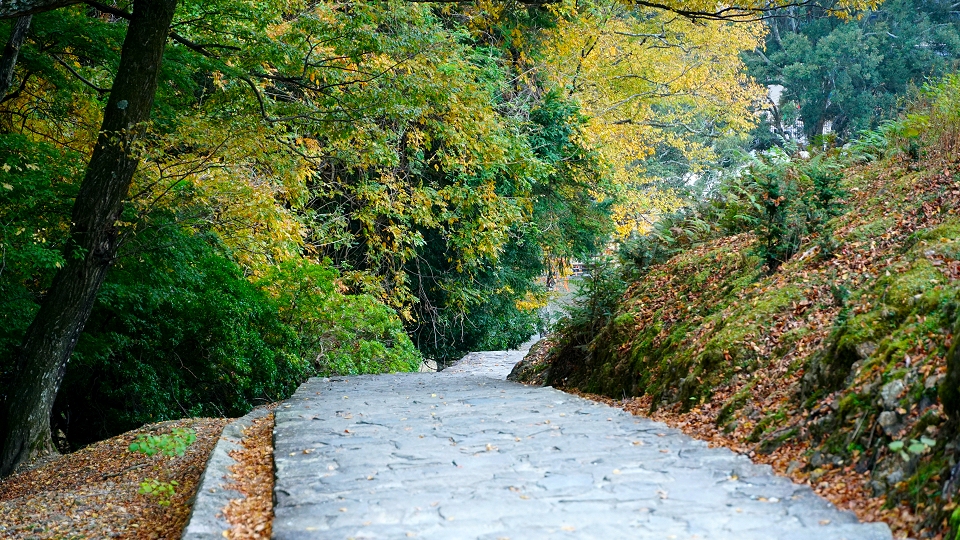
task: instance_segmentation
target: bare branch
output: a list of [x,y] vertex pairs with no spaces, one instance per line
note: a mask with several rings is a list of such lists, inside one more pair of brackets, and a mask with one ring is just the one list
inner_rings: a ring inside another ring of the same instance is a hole
[[50,55],[61,65],[65,68],[79,80],[99,93],[104,94],[110,92],[110,88],[101,88],[78,73],[75,69],[60,58],[54,54]]

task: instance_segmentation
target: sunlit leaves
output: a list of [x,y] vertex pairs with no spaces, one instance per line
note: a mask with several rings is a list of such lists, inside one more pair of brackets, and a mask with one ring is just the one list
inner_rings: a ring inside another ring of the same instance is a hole
[[756,120],[751,107],[762,95],[762,89],[745,76],[739,53],[759,45],[763,30],[761,24],[734,24],[715,22],[693,22],[662,11],[626,9],[621,3],[601,1],[559,9],[566,15],[557,28],[550,43],[550,74],[581,106],[590,119],[585,135],[587,142],[600,149],[627,197],[630,207],[618,209],[620,231],[625,232],[642,226],[642,221],[631,217],[656,214],[658,207],[643,207],[649,203],[663,203],[659,210],[668,210],[671,204],[669,196],[633,196],[631,186],[646,174],[642,163],[653,156],[658,147],[676,148],[690,163],[709,161],[713,150],[703,141],[749,129]]

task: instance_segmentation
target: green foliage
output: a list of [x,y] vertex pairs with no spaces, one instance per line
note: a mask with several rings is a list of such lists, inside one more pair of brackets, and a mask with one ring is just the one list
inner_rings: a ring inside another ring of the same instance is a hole
[[949,517],[949,525],[953,532],[953,536],[952,536],[954,540],[960,540],[960,507],[954,509],[951,513]]
[[297,337],[293,329],[284,324],[272,299],[243,276],[241,269],[217,248],[216,237],[190,234],[168,221],[157,219],[153,226],[140,233],[108,277],[67,370],[53,417],[76,445],[157,421],[189,416],[241,416],[256,404],[279,400],[290,393],[310,372],[310,363],[296,356]]
[[681,251],[715,239],[745,232],[753,232],[759,240],[754,250],[770,274],[797,252],[802,240],[813,234],[821,235],[821,254],[828,256],[834,247],[826,223],[843,212],[842,165],[850,158],[834,154],[820,154],[809,160],[792,159],[777,147],[748,160],[736,173],[722,176],[708,193],[676,211],[660,217],[646,235],[635,235],[621,246],[621,258],[639,275],[651,266],[665,262]]
[[150,456],[160,453],[168,457],[181,456],[185,453],[187,448],[196,440],[196,433],[192,429],[174,428],[171,433],[159,435],[152,435],[142,434],[138,435],[135,441],[129,447],[130,452],[140,452]]
[[539,243],[547,252],[548,257],[558,259],[587,258],[601,250],[603,240],[610,235],[612,227],[609,210],[610,202],[599,203],[590,192],[602,189],[605,178],[596,153],[585,147],[580,141],[581,131],[587,119],[581,114],[574,103],[563,99],[558,92],[553,91],[544,96],[541,102],[530,112],[529,143],[537,156],[548,168],[549,173],[538,179],[533,188],[534,203],[533,222],[537,229]]
[[918,456],[923,455],[936,446],[936,441],[927,437],[922,437],[919,439],[910,439],[908,445],[906,440],[896,440],[892,441],[888,444],[888,448],[893,452],[898,453],[904,461],[910,461],[911,455]]
[[896,124],[900,129],[900,148],[915,160],[920,158],[920,148],[934,157],[953,159],[960,150],[960,75],[952,74],[936,82],[924,85],[920,99],[914,106],[914,111]]
[[[841,176],[839,164],[827,154],[821,154],[810,160],[798,162],[791,160],[776,149],[755,161],[744,174],[746,189],[757,196],[754,202],[756,213],[752,216],[753,230],[759,240],[756,250],[769,273],[773,273],[785,262],[796,253],[805,237],[812,234],[829,235],[823,228],[830,219],[840,214],[842,209],[841,198],[844,194],[840,187]],[[828,243],[823,243],[821,248],[832,249]]]
[[615,313],[626,287],[626,282],[623,278],[619,266],[614,258],[607,256],[598,256],[585,265],[584,275],[579,281],[574,303],[567,309],[568,318],[560,323],[562,327],[583,326],[590,334],[595,333],[609,322]]
[[261,279],[260,286],[273,292],[275,301],[279,306],[281,321],[295,331],[298,338],[296,356],[313,362],[312,372],[320,375],[377,373],[403,371],[414,371],[419,368],[422,358],[408,336],[395,312],[368,294],[347,295],[342,292],[338,272],[329,266],[312,263],[304,259],[297,259],[278,266]]
[[69,214],[69,202],[76,192],[73,181],[79,173],[80,158],[76,153],[45,142],[33,142],[25,136],[13,134],[0,134],[0,404],[4,399],[15,366],[9,359],[16,355],[23,334],[36,312],[38,302],[54,272],[63,262],[62,250],[67,240],[66,218]]
[[179,485],[177,481],[173,480],[168,482],[161,481],[151,478],[141,482],[138,491],[139,494],[157,498],[157,504],[161,506],[169,506],[175,493],[175,488]]
[[948,4],[918,0],[890,0],[856,18],[841,19],[820,6],[786,8],[785,17],[771,17],[767,22],[769,29],[765,51],[746,55],[751,74],[764,84],[779,84],[785,87],[774,128],[781,137],[791,138],[785,131],[798,116],[809,141],[819,136],[826,122],[832,123],[832,132],[843,142],[854,138],[859,132],[876,128],[902,111],[911,90],[956,68],[960,54],[960,27]]
[[583,276],[575,282],[577,288],[574,302],[565,308],[565,312],[555,324],[552,331],[558,340],[552,352],[551,369],[547,383],[555,386],[569,384],[568,379],[583,371],[585,366],[589,365],[595,361],[591,343],[600,336],[604,335],[602,331],[612,322],[626,287],[626,283],[622,275],[623,269],[612,256],[597,256],[586,264]]

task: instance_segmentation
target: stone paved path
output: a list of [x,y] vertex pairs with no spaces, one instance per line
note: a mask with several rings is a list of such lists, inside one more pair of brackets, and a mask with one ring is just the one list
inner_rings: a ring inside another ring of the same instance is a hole
[[659,423],[635,417],[622,411],[547,388],[529,388],[503,380],[523,352],[473,353],[443,372],[309,380],[277,411],[275,437],[277,477],[274,534],[275,539],[504,539],[786,539],[890,539],[890,532],[884,524],[860,524],[852,514],[839,512],[805,486],[799,486],[727,450],[711,448]]

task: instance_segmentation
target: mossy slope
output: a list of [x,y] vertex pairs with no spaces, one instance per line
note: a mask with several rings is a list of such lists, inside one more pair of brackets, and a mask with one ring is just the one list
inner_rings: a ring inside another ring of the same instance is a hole
[[[921,538],[942,532],[952,506],[943,499],[957,491],[950,469],[956,462],[956,424],[941,404],[938,390],[954,411],[960,409],[960,384],[944,385],[960,293],[960,182],[954,179],[960,170],[951,159],[931,159],[922,163],[900,156],[845,171],[845,212],[826,226],[834,241],[813,237],[773,275],[766,276],[752,253],[756,240],[750,233],[727,237],[684,251],[666,263],[652,268],[630,287],[612,321],[589,343],[573,344],[559,338],[551,353],[551,384],[616,398],[635,397],[630,406],[667,416],[697,432],[754,453],[764,453],[830,495],[856,497],[858,492],[886,497],[886,508],[862,507],[861,517],[887,517]],[[904,440],[907,447],[924,437],[924,444],[903,456],[889,448],[892,441]],[[833,253],[819,253],[823,245],[838,246]],[[831,480],[844,486],[838,493],[830,484]]]

